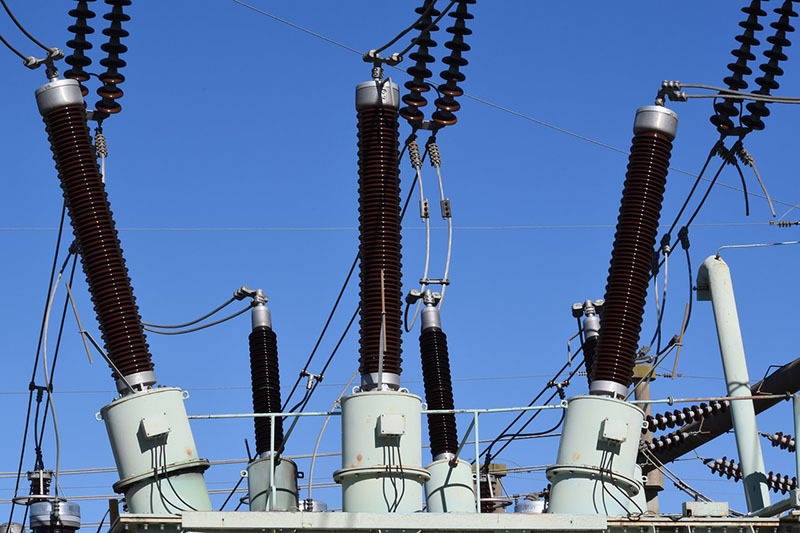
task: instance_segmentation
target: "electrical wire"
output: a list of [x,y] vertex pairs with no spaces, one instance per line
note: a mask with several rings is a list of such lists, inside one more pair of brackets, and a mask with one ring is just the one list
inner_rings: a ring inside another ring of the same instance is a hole
[[[452,252],[453,236],[453,227],[452,216],[447,216],[448,242],[443,278],[443,282],[441,292],[441,297],[438,306],[441,309],[444,299],[446,290],[448,283]],[[438,164],[435,168],[437,173],[438,182],[440,194],[440,201],[443,205],[446,199],[444,193],[443,181],[440,167]]]
[[231,498],[236,492],[238,488],[241,484],[245,478],[245,477],[240,475],[239,479],[238,481],[221,506],[219,510],[219,511],[223,511],[228,502]]
[[190,326],[202,321],[218,312],[236,300],[236,297],[232,297],[225,302],[211,311],[196,319],[185,323],[173,325],[169,325],[150,323],[142,321],[142,325],[154,328],[169,329],[177,329]]
[[1,42],[12,52],[18,56],[26,62],[27,62],[27,58],[8,41],[4,38],[2,34],[0,34],[0,42]]
[[150,332],[163,335],[176,335],[190,333],[194,332],[220,324],[237,317],[248,311],[252,306],[252,304],[226,317],[203,325],[188,329],[179,331],[163,331],[144,326],[143,329]]
[[[424,293],[427,286],[428,275],[430,262],[431,236],[430,215],[429,210],[426,205],[428,201],[424,196],[421,172],[421,167],[428,152],[427,146],[419,162],[419,168],[414,164],[412,158],[412,165],[415,169],[416,181],[418,185],[420,201],[420,214],[424,221],[425,225],[426,242],[424,268],[420,286],[420,293]],[[411,331],[417,319],[423,303],[422,297],[417,302],[414,315],[409,325],[407,319],[410,304],[407,300],[404,313],[404,328],[407,333]],[[409,149],[410,154],[412,149]]]
[[0,2],[7,13],[9,17],[22,33],[27,37],[34,43],[47,52],[49,53],[53,50],[43,44],[29,33],[16,18],[8,6],[5,0],[0,0]]
[[[66,213],[66,202],[63,202],[58,229],[56,242],[47,289],[45,307],[41,324],[40,329],[30,383],[35,383],[45,325],[45,316],[47,312],[47,300],[49,300],[50,290],[54,280],[57,267]],[[30,421],[31,410],[33,397],[33,388],[29,386],[29,393],[26,418],[23,435],[14,492],[14,499],[18,496],[18,492],[20,483]],[[12,524],[16,503],[12,500],[9,515],[8,523]]]
[[[400,32],[400,33],[387,43],[381,47],[375,49],[375,53],[380,53],[395,43],[413,29],[419,23],[430,14],[438,0],[432,0],[419,17],[409,26]],[[426,29],[421,31],[427,31],[432,25]],[[405,55],[403,53],[399,55]]]

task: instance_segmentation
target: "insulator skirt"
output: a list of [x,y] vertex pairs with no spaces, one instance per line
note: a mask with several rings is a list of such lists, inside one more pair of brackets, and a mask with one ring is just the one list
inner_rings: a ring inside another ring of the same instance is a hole
[[107,354],[123,376],[154,369],[129,277],[106,192],[99,171],[83,106],[62,106],[47,114],[44,119],[76,239],[81,251],[81,259]]
[[[433,410],[445,410],[454,409],[454,401],[446,336],[444,332],[438,327],[429,327],[422,331],[420,338],[420,345],[424,386],[427,408]],[[429,414],[428,419],[428,428],[432,457],[436,457],[444,453],[456,454],[458,447],[458,437],[455,414]]]
[[596,349],[598,338],[596,335],[588,337],[583,344],[584,366],[589,384],[591,381],[593,363],[596,356]]
[[[267,326],[258,326],[252,332],[249,337],[250,358],[253,402],[253,413],[280,413],[282,408],[281,401],[278,356],[276,335],[272,329]],[[271,418],[257,416],[254,420],[256,449],[258,455],[270,451]],[[275,416],[275,450],[279,450],[284,437],[283,430],[283,419]]]
[[595,359],[592,370],[592,381],[599,380],[613,381],[626,387],[630,386],[644,311],[653,250],[655,245],[672,144],[664,135],[654,132],[645,132],[634,136],[624,187],[606,289],[603,322],[599,335]]
[[[360,370],[361,374],[378,373],[382,309],[385,304],[385,345],[383,372],[401,374],[402,296],[401,278],[400,191],[398,160],[398,112],[392,108],[373,107],[358,111],[360,262]],[[381,285],[383,271],[383,292]]]

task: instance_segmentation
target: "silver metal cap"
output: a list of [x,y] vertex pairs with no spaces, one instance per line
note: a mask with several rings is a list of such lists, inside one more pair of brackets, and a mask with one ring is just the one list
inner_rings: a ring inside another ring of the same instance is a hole
[[80,529],[80,508],[77,503],[67,502],[54,502],[46,501],[31,504],[29,510],[30,513],[29,524],[32,529],[41,528],[48,528],[53,526],[57,526],[74,529]]
[[440,312],[437,306],[426,306],[421,310],[421,329],[424,330],[431,327],[436,327],[440,329],[442,328]]
[[35,92],[38,108],[41,115],[45,115],[56,108],[72,105],[83,105],[84,101],[81,92],[79,83],[75,80],[69,79],[59,79],[48,83],[38,88]]
[[358,84],[356,88],[356,110],[360,111],[367,108],[378,107],[386,107],[394,109],[399,109],[400,98],[398,85],[389,80],[383,81],[377,81],[374,80]]
[[361,375],[361,391],[379,390],[399,390],[400,386],[400,376],[397,374],[385,372],[382,375],[382,380],[380,389],[378,389],[378,385],[379,373],[369,373]]
[[584,335],[586,339],[598,336],[601,324],[599,316],[594,314],[584,318],[583,323],[583,327]]
[[144,371],[128,375],[123,378],[119,378],[115,381],[117,389],[121,396],[125,396],[136,392],[140,392],[150,388],[156,383],[156,378],[153,370],[148,371]]
[[628,388],[625,386],[616,382],[608,380],[596,380],[591,382],[590,387],[590,395],[597,395],[610,396],[616,398],[624,398],[628,392]]
[[633,129],[634,134],[649,132],[657,132],[666,135],[671,142],[675,138],[678,124],[678,116],[674,111],[662,106],[651,105],[637,108]]
[[263,304],[256,304],[251,311],[251,324],[253,329],[262,326],[272,327],[270,308]]

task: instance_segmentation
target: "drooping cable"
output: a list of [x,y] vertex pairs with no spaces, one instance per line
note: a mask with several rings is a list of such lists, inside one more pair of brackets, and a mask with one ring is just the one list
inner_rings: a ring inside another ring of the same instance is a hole
[[45,51],[49,53],[52,51],[52,48],[45,45],[37,39],[30,33],[24,27],[15,16],[7,4],[5,0],[0,0],[0,2],[5,10],[9,17],[18,29],[35,44],[41,48]]
[[[431,239],[430,213],[428,200],[424,195],[421,171],[424,154],[420,155],[420,149],[415,137],[412,135],[407,142],[409,154],[412,166],[415,170],[416,178],[416,182],[418,186],[420,199],[419,203],[420,213],[420,217],[425,225],[425,255],[424,266],[419,289],[420,293],[424,292],[427,285],[430,262]],[[408,323],[407,318],[410,302],[406,300],[403,323],[405,332],[411,331],[418,317],[422,304],[422,300],[418,300],[414,315],[410,324]]]
[[190,333],[198,331],[223,323],[239,316],[248,311],[252,307],[249,305],[232,314],[212,322],[184,330],[176,331],[163,331],[146,326],[143,326],[143,330],[162,335],[176,335]]
[[202,321],[223,309],[230,304],[235,301],[236,297],[231,297],[222,304],[200,317],[191,321],[180,324],[170,325],[142,322],[143,325],[154,328],[167,329],[178,329],[190,326]]

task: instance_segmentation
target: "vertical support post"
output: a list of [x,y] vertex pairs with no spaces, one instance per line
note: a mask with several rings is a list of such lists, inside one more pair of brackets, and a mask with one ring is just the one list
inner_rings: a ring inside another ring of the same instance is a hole
[[[711,256],[704,261],[699,270],[697,280],[698,300],[711,301],[713,309],[728,395],[732,397],[751,396],[747,366],[729,267],[719,256]],[[731,400],[731,415],[742,472],[748,511],[753,512],[770,505],[769,489],[766,482],[765,469],[755,416],[753,400]]]
[[[659,514],[659,506],[658,493],[664,489],[664,482],[662,470],[655,469],[647,473],[645,485],[645,496],[647,504],[647,510],[656,514]],[[653,379],[648,376],[652,367],[649,365],[637,365],[634,369],[634,379],[640,380],[634,391],[635,400],[650,400],[650,382]],[[653,433],[649,431],[641,438],[647,442],[652,442],[653,438]],[[643,406],[644,410],[645,416],[650,416],[652,410],[651,405],[648,403]]]
[[275,458],[276,454],[275,439],[275,414],[270,412],[270,482],[270,496],[267,503],[267,510],[274,510],[277,497],[277,492],[275,482]]
[[[796,393],[792,395],[793,403],[794,426],[795,442],[798,443],[798,435],[800,431],[800,395]],[[797,450],[797,444],[795,447],[796,479],[800,480],[800,455]]]
[[480,479],[480,460],[479,456],[480,454],[479,447],[480,449],[479,438],[479,413],[475,411],[473,420],[474,426],[475,456],[475,461],[476,469],[475,473],[476,479],[476,511],[479,515],[481,512],[481,502]]

